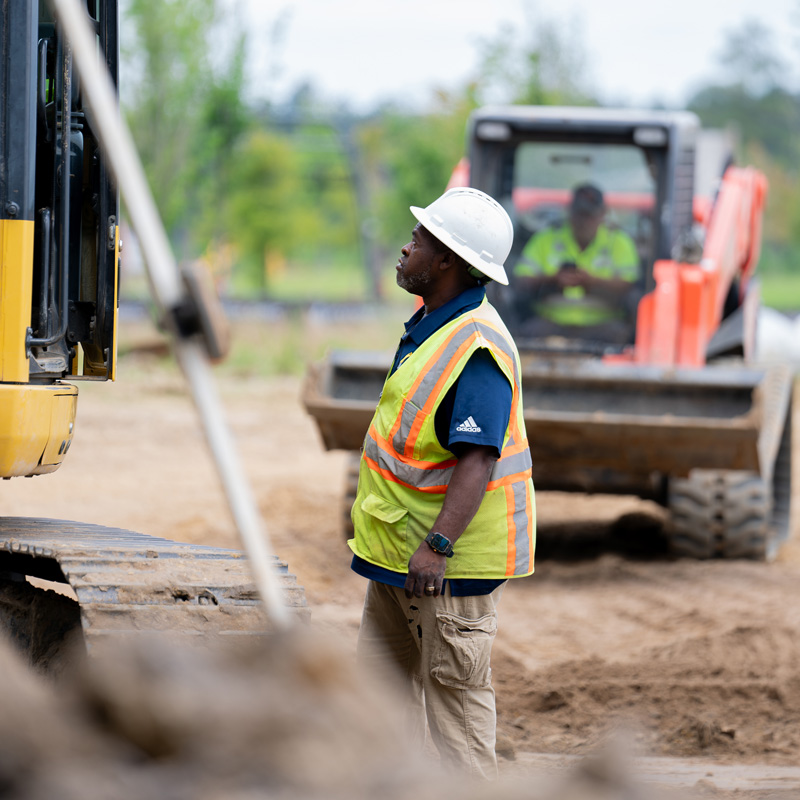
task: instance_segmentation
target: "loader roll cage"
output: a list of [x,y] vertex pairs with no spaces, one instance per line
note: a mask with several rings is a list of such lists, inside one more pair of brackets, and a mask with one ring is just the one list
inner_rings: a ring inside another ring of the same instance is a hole
[[[515,241],[506,263],[512,290],[507,293],[490,286],[491,297],[518,338],[521,312],[515,305],[521,301],[514,271],[525,247],[534,234],[564,222],[572,189],[582,183],[592,183],[603,191],[607,209],[606,224],[624,231],[633,239],[640,262],[634,297],[640,297],[654,288],[653,265],[657,260],[675,258],[677,251],[685,251],[693,231],[695,189],[693,182],[696,143],[699,131],[697,119],[689,113],[653,113],[648,119],[633,113],[628,121],[617,112],[612,118],[602,109],[572,109],[568,121],[557,109],[522,107],[489,108],[474,113],[468,132],[471,185],[492,195],[507,209],[515,225]],[[596,340],[583,342],[572,337],[566,349],[597,353],[620,348]],[[636,300],[629,311],[631,343],[634,333]],[[530,341],[530,349],[547,349],[547,343]]]

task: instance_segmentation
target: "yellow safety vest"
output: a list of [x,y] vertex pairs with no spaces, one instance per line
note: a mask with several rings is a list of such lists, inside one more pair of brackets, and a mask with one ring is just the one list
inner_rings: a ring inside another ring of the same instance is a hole
[[535,507],[530,455],[523,416],[519,357],[511,336],[494,308],[484,299],[480,306],[452,320],[426,339],[385,382],[382,395],[365,439],[360,468],[357,497],[351,512],[356,536],[347,542],[355,554],[369,563],[400,573],[408,572],[408,561],[432,528],[442,505],[457,459],[437,441],[434,424],[435,411],[477,348],[487,348],[512,386],[512,407],[500,457],[493,469],[480,509],[455,545],[455,555],[447,560],[446,578],[502,579],[532,574],[535,543]]

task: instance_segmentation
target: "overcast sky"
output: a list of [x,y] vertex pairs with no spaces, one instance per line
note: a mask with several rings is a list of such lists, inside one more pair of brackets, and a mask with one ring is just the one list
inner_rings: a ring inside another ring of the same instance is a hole
[[[565,31],[575,31],[575,44],[583,49],[590,84],[603,101],[642,106],[657,100],[674,107],[682,105],[693,88],[704,81],[720,77],[716,61],[728,30],[755,16],[774,33],[776,49],[792,67],[791,78],[800,92],[800,0],[560,0],[548,3],[533,0],[279,0],[248,0],[252,91],[283,100],[291,89],[307,79],[325,98],[362,110],[385,99],[425,103],[435,87],[457,87],[475,72],[480,39],[494,39],[505,22],[527,30],[536,14],[561,24]],[[271,33],[280,20],[282,34],[277,45],[271,39]]]

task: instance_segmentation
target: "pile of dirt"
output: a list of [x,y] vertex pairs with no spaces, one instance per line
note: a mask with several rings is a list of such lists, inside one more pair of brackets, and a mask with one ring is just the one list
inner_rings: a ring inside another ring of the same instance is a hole
[[77,664],[54,684],[26,669],[5,643],[0,649],[4,677],[0,723],[0,791],[4,797],[109,800],[147,796],[165,798],[228,798],[266,796],[340,797],[407,797],[398,767],[408,765],[435,780],[435,773],[393,733],[401,724],[398,704],[390,702],[383,690],[355,672],[333,643],[301,630],[258,645],[196,650],[157,640],[121,643],[112,656],[100,656]]
[[[496,650],[495,673],[501,734],[512,758],[515,750],[562,753],[586,753],[614,729],[630,730],[646,753],[665,756],[702,757],[725,763],[795,764],[800,741],[800,678],[796,671],[800,650],[795,609],[784,602],[796,584],[796,572],[773,564],[767,576],[765,565],[657,561],[638,564],[612,555],[596,561],[571,565],[545,562],[540,567],[539,584],[558,580],[561,594],[587,595],[600,607],[590,610],[587,603],[585,621],[597,626],[593,631],[573,624],[559,631],[555,627],[568,621],[571,609],[562,607],[560,616],[539,626],[539,630],[561,640],[585,634],[584,646],[534,659],[525,658],[530,651],[504,639]],[[534,582],[527,591],[512,585],[503,603],[523,600],[528,610],[535,608],[537,590]],[[687,583],[691,575],[709,599],[717,588],[716,603],[701,610],[691,596],[698,590]],[[576,659],[573,653],[582,649],[586,656]],[[687,579],[682,591],[677,576]],[[530,623],[535,626],[543,617],[535,616]]]
[[800,658],[800,648],[791,630],[767,632],[744,627],[711,642],[706,636],[688,643],[686,648],[667,647],[644,651],[640,663],[621,664],[599,659],[570,662],[529,675],[524,688],[509,675],[520,672],[520,663],[508,656],[496,668],[501,721],[505,736],[519,748],[539,752],[585,752],[616,727],[636,729],[638,741],[651,753],[678,756],[704,756],[720,760],[756,759],[773,763],[795,763],[800,741],[800,730],[795,722],[800,714],[800,677],[749,669],[746,657],[738,662],[725,659],[726,666],[707,654],[709,649],[730,647],[732,653],[746,652],[776,638],[783,653],[789,646]]
[[[13,800],[136,800],[144,796],[169,800],[246,800],[268,798],[431,800],[454,792],[465,800],[487,797],[487,787],[447,773],[435,761],[411,747],[402,735],[403,703],[367,675],[359,674],[352,661],[333,640],[307,630],[295,630],[260,642],[217,650],[189,648],[161,639],[120,642],[113,654],[79,661],[54,684],[27,668],[5,641],[0,642],[0,668],[5,676],[0,691],[0,795]],[[668,795],[645,790],[632,779],[624,761],[598,754],[555,778],[547,775],[534,786],[514,775],[502,779],[489,791],[496,800],[641,800]]]

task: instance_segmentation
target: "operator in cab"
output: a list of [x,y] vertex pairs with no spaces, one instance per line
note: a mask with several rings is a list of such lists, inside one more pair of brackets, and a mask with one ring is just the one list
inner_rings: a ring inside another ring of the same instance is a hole
[[633,239],[623,231],[605,223],[606,205],[602,191],[593,184],[583,183],[573,190],[566,221],[561,225],[538,232],[531,237],[514,269],[519,311],[522,321],[519,330],[522,335],[537,338],[557,336],[623,345],[633,340],[639,259]]

